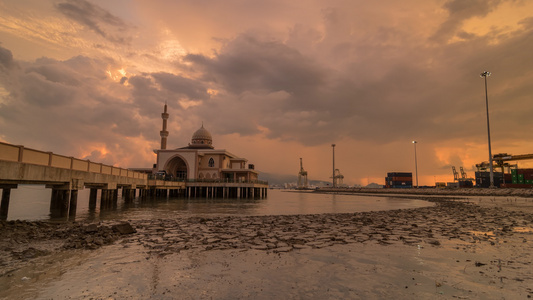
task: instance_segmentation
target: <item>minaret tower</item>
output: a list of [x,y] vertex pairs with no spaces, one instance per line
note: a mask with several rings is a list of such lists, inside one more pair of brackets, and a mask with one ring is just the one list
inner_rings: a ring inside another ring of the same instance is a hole
[[164,111],[161,115],[161,116],[163,120],[162,130],[160,131],[161,141],[161,150],[165,150],[166,148],[167,142],[167,138],[169,134],[169,133],[167,130],[167,121],[169,117],[169,115],[167,112],[167,105],[165,102]]

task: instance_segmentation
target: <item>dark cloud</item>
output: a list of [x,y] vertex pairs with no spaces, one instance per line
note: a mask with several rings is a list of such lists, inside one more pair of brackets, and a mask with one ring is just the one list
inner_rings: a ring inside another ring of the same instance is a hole
[[290,93],[302,93],[310,87],[322,84],[323,80],[323,70],[317,62],[303,55],[295,49],[291,48],[277,40],[267,41],[246,34],[240,36],[226,44],[215,58],[211,59],[201,55],[188,55],[185,60],[194,63],[198,67],[203,69],[206,75],[206,79],[212,80],[222,85],[231,92],[237,94],[247,91],[259,90],[269,92],[286,91]]
[[[72,20],[86,27],[109,41],[115,43],[124,44],[128,43],[128,40],[122,36],[124,31],[128,28],[123,20],[100,7],[85,0],[68,0],[65,2],[56,4],[56,7],[60,12]],[[121,33],[110,33],[110,31],[118,31]]]
[[14,65],[13,56],[11,51],[7,49],[0,46],[0,67],[7,69],[12,68]]
[[163,72],[156,73],[152,73],[151,76],[156,80],[154,81],[164,89],[174,94],[179,97],[185,97],[189,99],[198,100],[205,100],[209,98],[206,86],[202,82],[181,76]]
[[[3,126],[2,134],[9,138],[9,142],[25,144],[25,146],[67,155],[77,155],[89,151],[93,151],[87,158],[101,162],[114,164],[121,161],[145,161],[146,152],[138,152],[139,145],[133,142],[148,137],[149,141],[157,139],[158,118],[160,113],[159,104],[157,114],[151,115],[136,103],[116,96],[129,94],[130,88],[110,79],[104,72],[113,64],[112,60],[92,59],[80,56],[64,61],[43,58],[33,62],[20,63],[21,68],[9,71],[11,82],[3,86],[9,93],[0,104],[0,124],[11,124],[15,122],[23,122],[23,126]],[[149,142],[144,146],[150,146]]]
[[445,42],[458,33],[464,37],[464,33],[457,32],[466,20],[467,20],[473,17],[481,17],[485,16],[499,6],[502,0],[448,0],[443,6],[444,9],[448,11],[449,15],[448,19],[442,24],[432,37],[432,40],[440,42]]

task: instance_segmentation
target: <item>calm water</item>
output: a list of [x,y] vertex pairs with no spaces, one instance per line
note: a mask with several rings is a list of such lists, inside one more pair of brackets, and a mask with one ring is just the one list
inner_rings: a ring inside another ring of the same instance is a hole
[[178,215],[212,216],[229,215],[279,215],[300,214],[345,213],[423,207],[433,205],[426,201],[385,196],[381,197],[361,195],[346,195],[301,193],[279,190],[269,190],[267,199],[213,199],[159,198],[152,200],[141,200],[137,198],[133,202],[125,203],[120,194],[116,207],[100,209],[100,202],[98,197],[96,210],[89,210],[89,189],[79,190],[76,215],[62,218],[50,217],[50,204],[51,190],[39,185],[20,185],[17,189],[11,190],[11,199],[9,209],[8,220],[74,220],[78,221],[85,220],[93,221],[115,219],[125,220],[140,219],[152,219],[174,217]]

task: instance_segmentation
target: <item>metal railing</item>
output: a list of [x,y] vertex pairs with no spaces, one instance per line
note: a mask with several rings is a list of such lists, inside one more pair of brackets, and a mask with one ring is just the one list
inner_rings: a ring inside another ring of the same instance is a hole
[[179,178],[167,175],[148,174],[148,180],[158,180],[167,181],[197,183],[244,183],[261,184],[268,185],[268,181],[258,180],[238,180],[224,178],[214,179],[189,179]]

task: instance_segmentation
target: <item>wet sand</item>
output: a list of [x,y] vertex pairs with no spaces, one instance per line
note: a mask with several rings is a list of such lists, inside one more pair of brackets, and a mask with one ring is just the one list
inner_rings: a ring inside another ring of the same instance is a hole
[[414,209],[346,214],[190,218],[129,221],[134,233],[117,229],[113,223],[85,224],[45,224],[41,222],[4,222],[0,224],[0,299],[215,299],[381,299],[385,298],[410,299],[525,299],[533,297],[533,268],[531,264],[533,249],[533,203],[532,199],[453,200],[426,197],[435,206]]

